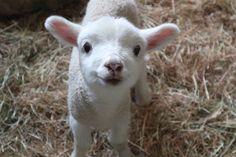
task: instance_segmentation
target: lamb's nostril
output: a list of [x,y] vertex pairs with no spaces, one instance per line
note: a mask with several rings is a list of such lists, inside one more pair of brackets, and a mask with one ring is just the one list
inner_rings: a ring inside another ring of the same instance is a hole
[[116,69],[117,72],[121,72],[123,68],[122,64],[117,64],[115,69]]
[[105,66],[109,71],[114,72],[121,72],[123,68],[123,65],[120,63],[108,63],[110,64],[106,64]]

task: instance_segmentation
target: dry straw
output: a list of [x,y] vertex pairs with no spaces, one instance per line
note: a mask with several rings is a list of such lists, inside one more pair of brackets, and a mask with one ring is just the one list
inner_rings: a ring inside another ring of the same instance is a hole
[[[153,94],[152,103],[144,107],[132,107],[133,114],[130,129],[129,145],[136,154],[142,152],[152,157],[236,157],[236,22],[236,4],[234,0],[214,0],[210,1],[204,0],[195,1],[183,0],[147,0],[140,3],[144,27],[150,27],[165,22],[173,22],[178,24],[182,31],[178,39],[164,50],[150,54],[148,64],[148,78]],[[67,75],[70,53],[70,49],[59,45],[42,27],[44,19],[47,15],[40,13],[11,21],[4,21],[0,23],[0,125],[0,157],[12,156],[51,157],[55,156],[60,157],[68,156],[72,150],[72,142],[71,133],[67,124],[67,106],[66,102],[67,88]],[[88,154],[99,156],[114,156],[112,149],[105,137],[107,132],[93,131],[94,143]],[[76,6],[61,13],[70,17],[74,15],[70,14],[71,10],[77,11]]]

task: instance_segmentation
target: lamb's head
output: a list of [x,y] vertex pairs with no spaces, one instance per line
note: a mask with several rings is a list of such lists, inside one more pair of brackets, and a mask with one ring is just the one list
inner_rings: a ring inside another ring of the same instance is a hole
[[140,29],[131,24],[130,22],[123,18],[104,17],[88,24],[85,26],[73,23],[61,17],[55,16],[51,16],[45,21],[45,26],[54,37],[77,48],[79,53],[79,58],[78,58],[82,75],[87,83],[93,85],[95,84],[105,86],[117,86],[132,87],[143,73],[142,70],[145,65],[144,56],[147,51],[161,48],[171,41],[178,34],[179,30],[177,26],[173,24],[163,24],[157,27],[146,29]]

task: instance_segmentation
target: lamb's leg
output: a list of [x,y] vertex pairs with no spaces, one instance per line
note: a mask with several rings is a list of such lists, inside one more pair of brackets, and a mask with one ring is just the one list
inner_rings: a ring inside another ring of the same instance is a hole
[[71,127],[74,138],[74,149],[71,155],[71,157],[85,157],[86,153],[90,146],[92,142],[91,131],[91,129],[89,127],[82,125],[75,120],[71,115],[70,118],[70,127]]
[[[120,157],[133,157],[133,155],[130,150],[128,146],[127,137],[128,139],[128,134],[129,122],[130,118],[128,114],[127,116],[125,116],[121,119],[120,120],[115,122],[114,126],[112,127],[110,136],[109,137],[109,141]],[[123,118],[126,117],[125,119]]]
[[146,76],[146,72],[147,71],[143,70],[144,71],[137,83],[135,84],[134,89],[135,99],[135,103],[138,105],[148,105],[146,104],[150,103],[151,99],[151,93],[147,83]]

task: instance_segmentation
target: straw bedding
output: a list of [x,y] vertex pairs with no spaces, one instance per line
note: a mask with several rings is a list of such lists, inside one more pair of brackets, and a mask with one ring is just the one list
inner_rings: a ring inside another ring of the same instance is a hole
[[[152,52],[149,56],[148,67],[148,79],[152,92],[152,102],[144,107],[132,106],[132,121],[130,127],[129,145],[134,153],[144,153],[148,156],[155,157],[232,157],[236,156],[236,25],[236,4],[234,0],[202,0],[196,1],[190,0],[140,0],[141,16],[145,27],[150,27],[165,22],[175,22],[181,27],[181,33],[177,39],[164,50],[156,52]],[[67,122],[67,106],[66,102],[67,88],[67,74],[71,48],[62,46],[46,32],[43,26],[44,19],[51,14],[59,14],[69,18],[74,21],[80,21],[83,13],[82,6],[73,5],[54,13],[40,12],[17,19],[5,20],[0,22],[0,157],[14,156],[49,157],[55,156],[60,157],[68,156],[72,150],[72,137]],[[88,154],[94,156],[114,156],[114,152],[106,139],[106,132],[101,132],[94,130],[93,135],[94,142]]]

